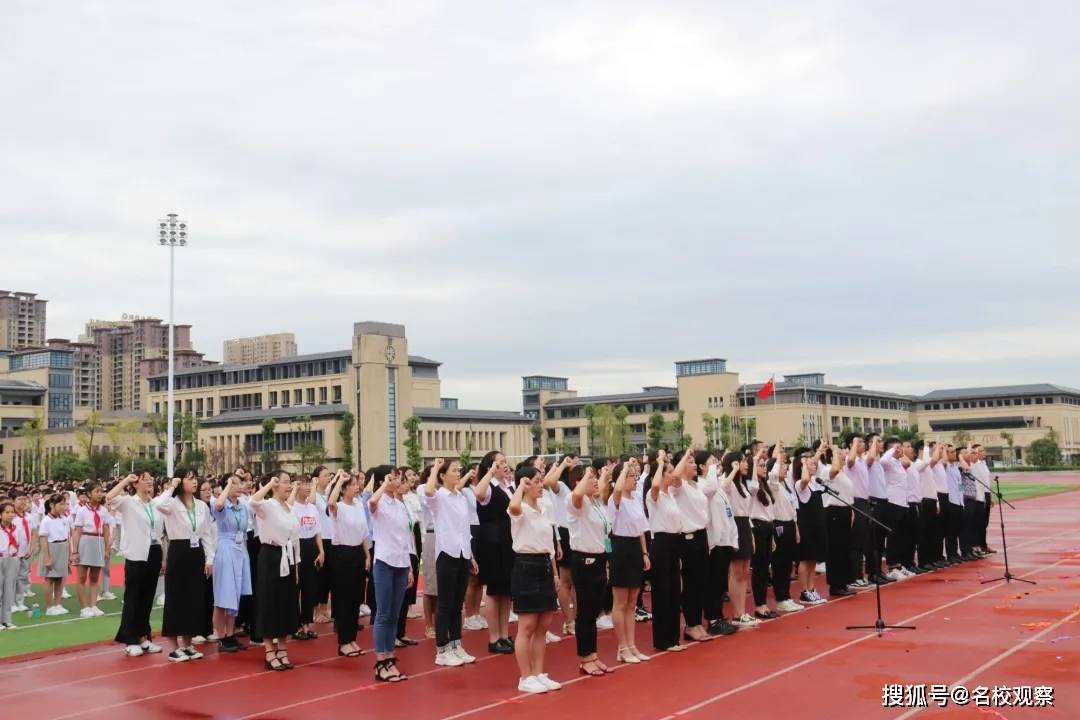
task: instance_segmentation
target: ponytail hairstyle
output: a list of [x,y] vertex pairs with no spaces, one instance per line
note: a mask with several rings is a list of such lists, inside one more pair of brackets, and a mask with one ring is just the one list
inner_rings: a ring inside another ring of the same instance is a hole
[[387,479],[391,473],[395,470],[394,466],[388,464],[384,464],[370,468],[367,473],[367,477],[372,483],[372,493],[376,492],[379,488]]
[[776,458],[770,457],[765,464],[766,476],[764,480],[758,479],[757,501],[763,506],[770,506],[774,501],[768,481],[768,473],[776,463]]
[[483,478],[488,472],[494,464],[497,457],[500,453],[500,451],[492,450],[485,454],[480,461],[477,471],[477,481]]
[[[734,469],[738,468],[740,463],[746,458],[742,452],[730,452],[725,454],[722,460],[722,466],[724,475],[730,475]],[[735,476],[733,482],[736,489],[743,498],[748,497],[749,494],[746,485],[746,481],[741,472],[737,472]]]
[[709,457],[713,456],[713,454],[707,450],[698,450],[694,452],[693,459],[696,466],[696,474],[699,476],[705,476],[701,468],[707,464]]

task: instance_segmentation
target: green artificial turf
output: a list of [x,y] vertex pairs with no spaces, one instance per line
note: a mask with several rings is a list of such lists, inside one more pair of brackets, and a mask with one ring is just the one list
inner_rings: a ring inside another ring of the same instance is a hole
[[1012,501],[1052,494],[1074,491],[1080,489],[1080,485],[1061,483],[1037,483],[1001,481],[1001,491],[1006,500]]

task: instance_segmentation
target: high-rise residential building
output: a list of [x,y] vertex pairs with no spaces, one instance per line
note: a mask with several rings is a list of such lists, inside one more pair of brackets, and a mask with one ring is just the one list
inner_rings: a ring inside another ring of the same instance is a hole
[[284,358],[295,357],[298,353],[294,333],[278,333],[274,334],[226,340],[223,349],[223,363],[228,364],[251,364],[272,362]]
[[12,292],[0,289],[0,350],[18,350],[43,347],[45,343],[46,327],[46,300],[37,298],[36,294],[27,292]]

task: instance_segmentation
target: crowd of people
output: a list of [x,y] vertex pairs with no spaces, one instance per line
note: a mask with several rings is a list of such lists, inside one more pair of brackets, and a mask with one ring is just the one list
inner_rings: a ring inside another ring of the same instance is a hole
[[[130,657],[164,652],[151,633],[151,609],[163,597],[161,637],[169,639],[167,659],[176,663],[201,660],[206,642],[229,654],[261,644],[266,671],[291,671],[288,642],[316,639],[316,625],[332,622],[339,655],[352,659],[367,653],[356,641],[366,616],[373,627],[375,679],[393,684],[407,678],[397,665],[397,652],[418,643],[406,635],[406,619],[415,604],[436,647],[435,665],[457,667],[476,662],[462,644],[462,631],[487,631],[489,653],[515,655],[521,693],[545,693],[561,687],[545,670],[545,645],[573,635],[581,673],[597,677],[612,672],[609,662],[638,664],[652,657],[640,648],[636,624],[650,620],[652,650],[675,652],[825,602],[815,587],[823,563],[830,598],[984,557],[991,496],[985,450],[977,444],[911,443],[872,434],[851,436],[841,449],[823,441],[793,449],[756,442],[736,451],[687,450],[584,461],[570,454],[550,465],[540,456],[511,466],[500,452],[490,452],[475,464],[438,460],[422,470],[381,465],[363,472],[317,468],[309,475],[279,471],[256,478],[243,467],[216,479],[182,469],[166,480],[146,474],[64,488],[6,487],[0,509],[0,628],[14,630],[13,615],[27,610],[32,558],[38,558],[47,615],[63,615],[72,567],[81,617],[99,616],[98,599],[111,598],[109,572],[114,549],[124,557],[123,604],[116,640]],[[605,662],[598,651],[597,632],[613,629],[618,651]]]

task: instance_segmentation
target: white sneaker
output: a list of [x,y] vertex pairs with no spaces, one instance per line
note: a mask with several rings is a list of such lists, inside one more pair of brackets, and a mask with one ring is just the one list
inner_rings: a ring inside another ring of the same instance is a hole
[[900,571],[908,578],[915,577],[916,575],[917,574],[905,568],[900,568]]
[[205,656],[201,652],[189,646],[189,647],[183,649],[182,653],[185,653],[190,660],[196,660],[201,659]]
[[160,594],[157,598],[155,604],[160,607],[160,606],[164,606],[165,602],[165,598],[164,594]]
[[100,610],[97,606],[95,606],[91,608],[95,616],[103,616],[105,615],[104,611]]
[[[508,618],[508,622],[513,623],[517,622],[519,618],[517,614],[512,611],[511,611]],[[486,623],[485,626],[486,628]]]
[[534,677],[540,682],[540,683],[550,691],[555,691],[561,689],[562,685],[559,683],[550,679],[547,673],[543,673]]
[[460,643],[451,649],[451,652],[465,664],[471,664],[476,662],[476,658],[467,653],[462,645]]
[[71,596],[66,588],[65,587],[62,591],[61,598],[64,599],[69,599],[73,596]]
[[523,678],[519,681],[518,690],[520,692],[531,694],[542,694],[547,692],[548,688],[538,680],[536,676],[530,676],[526,678]]
[[46,609],[45,614],[47,616],[54,616],[62,614],[62,612],[59,612],[63,609],[59,606],[54,606]]
[[19,604],[12,606],[11,611],[14,612],[25,612],[30,609],[24,604],[20,602]]
[[213,643],[211,642],[216,642],[220,639],[216,634],[212,633],[212,634],[206,637],[207,641]]
[[826,571],[826,563],[818,563],[815,567],[815,574],[824,574]]
[[[550,631],[547,631],[545,638],[546,644],[556,643],[561,641],[563,637],[556,635]],[[542,677],[541,675],[537,677]]]
[[777,603],[777,610],[781,612],[797,612],[803,610],[805,607],[795,602],[790,599]]
[[167,659],[171,662],[186,662],[190,660],[189,656],[181,650],[178,649],[173,651],[168,654]]
[[59,605],[55,606],[57,610],[56,615],[65,615],[71,612],[64,606]]
[[907,580],[907,576],[903,574],[899,568],[894,568],[887,573],[886,577],[895,581]]
[[371,608],[366,604],[361,604],[359,611],[360,616],[371,616]]
[[761,624],[760,620],[748,614],[744,614],[740,617],[734,618],[732,621],[732,625],[739,627],[755,627]]
[[156,644],[149,641],[145,641],[140,646],[143,652],[150,654],[157,654],[162,652],[162,647]]
[[197,635],[192,638],[192,645],[198,645],[203,644],[207,642],[207,638],[201,635]]
[[485,618],[482,615],[478,614],[474,616],[477,623],[480,629],[488,629],[489,626]]
[[474,631],[484,629],[484,628],[477,620],[477,616],[473,616],[465,619],[462,625],[463,630],[470,631]]
[[438,652],[434,663],[439,666],[456,667],[464,665],[465,661],[452,650],[446,650],[448,651]]
[[80,618],[90,618],[95,616],[91,608],[83,608],[80,612]]
[[613,621],[609,615],[602,615],[597,618],[596,624],[597,630],[610,630],[614,628]]
[[99,596],[98,600],[116,600],[117,596],[113,593],[111,591],[107,591]]
[[13,630],[17,629],[17,626],[12,623],[9,622],[3,625],[3,630]]
[[127,645],[124,651],[126,656],[131,657],[138,657],[144,654],[142,647],[138,645]]

